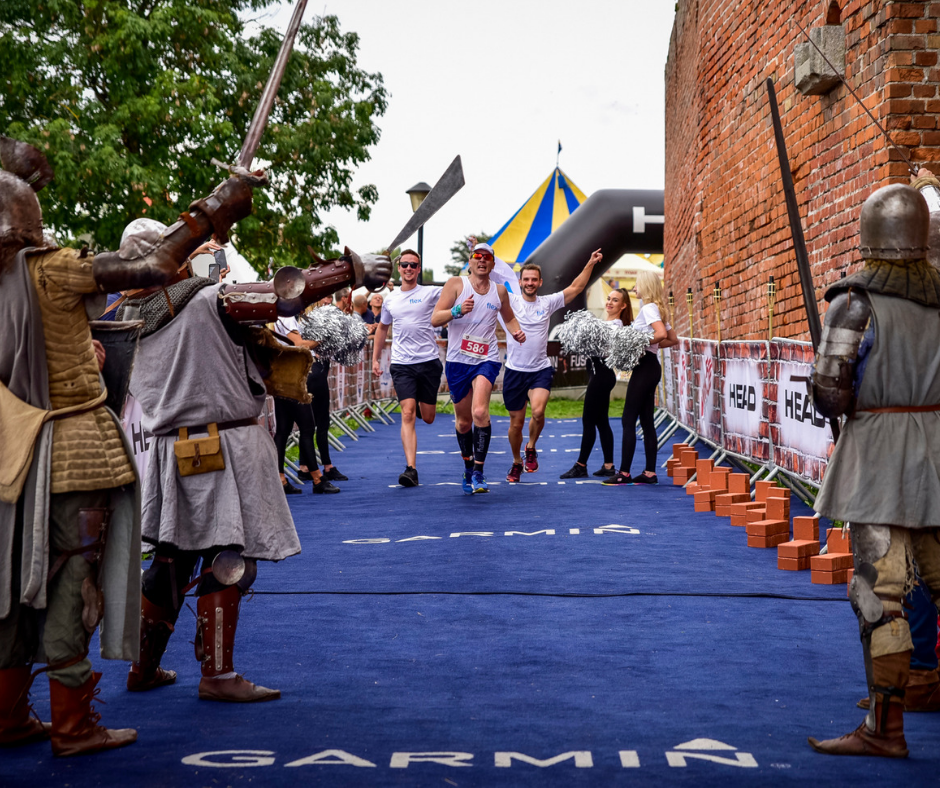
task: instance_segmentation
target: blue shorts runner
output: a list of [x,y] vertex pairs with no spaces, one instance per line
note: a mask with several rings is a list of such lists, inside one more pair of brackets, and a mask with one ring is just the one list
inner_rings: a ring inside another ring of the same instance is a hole
[[501,363],[493,361],[484,361],[480,364],[474,365],[459,362],[447,361],[445,368],[445,373],[452,401],[456,403],[461,401],[471,391],[473,378],[481,375],[494,384],[500,372]]
[[503,384],[503,398],[505,406],[509,411],[519,411],[525,409],[528,398],[528,391],[538,388],[551,390],[554,368],[550,366],[540,370],[528,372],[514,370],[507,367],[504,373]]

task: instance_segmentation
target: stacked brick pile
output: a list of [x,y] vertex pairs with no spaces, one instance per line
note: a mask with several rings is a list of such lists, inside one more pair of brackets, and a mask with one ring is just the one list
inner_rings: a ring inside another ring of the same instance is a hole
[[841,24],[845,46],[844,77],[912,160],[940,174],[940,69],[938,65],[940,3],[929,0],[886,2],[879,0],[786,0],[776,3],[741,3],[736,0],[678,0],[666,69],[665,285],[682,304],[688,286],[693,290],[695,337],[717,339],[716,305],[709,295],[717,282],[722,286],[721,325],[723,340],[768,338],[767,281],[774,274],[778,290],[773,333],[786,338],[809,339],[782,191],[764,81],[770,77],[775,85],[817,296],[844,272],[858,269],[857,224],[861,203],[877,187],[909,179],[906,167],[841,83],[821,95],[803,95],[795,86],[795,46],[806,41],[792,20],[809,29]]

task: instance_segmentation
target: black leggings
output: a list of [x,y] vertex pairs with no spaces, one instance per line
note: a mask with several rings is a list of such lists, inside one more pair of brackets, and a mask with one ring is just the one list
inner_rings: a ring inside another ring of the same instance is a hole
[[[313,399],[311,407],[315,425],[316,444],[321,461],[324,466],[331,465],[329,439],[330,417],[330,395],[328,373],[329,368],[316,360],[307,381],[307,388]],[[311,468],[316,466],[315,456],[312,452],[307,457],[302,449],[301,461],[311,460],[305,463]]]
[[275,418],[276,422],[275,443],[278,455],[278,463],[279,471],[283,473],[286,447],[289,438],[296,422],[299,431],[300,464],[306,464],[308,468],[316,468],[316,455],[314,450],[313,439],[315,428],[313,412],[311,405],[305,405],[293,400],[275,397]]
[[589,381],[585,392],[582,416],[582,438],[580,452],[577,462],[586,465],[595,443],[595,431],[600,437],[604,463],[612,463],[614,446],[613,434],[609,421],[610,394],[616,382],[616,373],[598,358],[592,358],[589,367]]
[[627,389],[622,417],[623,433],[620,471],[625,474],[629,474],[636,447],[636,424],[638,419],[643,430],[644,440],[646,471],[655,473],[657,456],[658,440],[654,424],[654,413],[655,391],[661,377],[661,367],[656,354],[645,351],[644,356],[633,370]]

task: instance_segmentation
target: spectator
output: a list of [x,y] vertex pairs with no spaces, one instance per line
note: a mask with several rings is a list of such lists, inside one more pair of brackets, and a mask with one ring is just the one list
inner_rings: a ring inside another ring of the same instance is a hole
[[376,321],[375,315],[368,307],[368,303],[365,295],[360,293],[354,296],[352,302],[352,312],[360,316],[364,323],[370,325],[374,325]]
[[380,294],[375,294],[370,297],[369,304],[371,308],[372,320],[367,322],[375,323],[379,322],[384,301],[384,297]]
[[350,313],[352,309],[351,292],[350,288],[344,288],[334,293],[334,302],[336,307],[346,314]]

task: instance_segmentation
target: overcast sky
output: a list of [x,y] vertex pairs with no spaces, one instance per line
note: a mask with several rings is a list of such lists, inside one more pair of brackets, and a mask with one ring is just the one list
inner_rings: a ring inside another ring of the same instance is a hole
[[[383,75],[390,97],[386,114],[378,120],[382,137],[356,175],[355,186],[371,183],[378,187],[379,200],[368,223],[360,223],[352,212],[332,211],[325,218],[338,230],[341,242],[359,251],[375,251],[389,244],[411,215],[407,190],[420,180],[433,185],[457,153],[462,156],[466,185],[425,227],[425,264],[441,279],[454,240],[472,232],[495,233],[554,169],[558,140],[563,145],[559,166],[588,195],[601,188],[663,188],[664,179],[664,71],[675,6],[666,0],[473,0],[312,0],[304,18],[324,13],[337,15],[343,29],[360,35],[359,67]],[[283,2],[258,20],[282,30],[286,27],[294,2]]]

